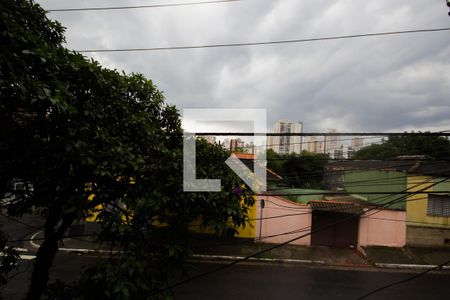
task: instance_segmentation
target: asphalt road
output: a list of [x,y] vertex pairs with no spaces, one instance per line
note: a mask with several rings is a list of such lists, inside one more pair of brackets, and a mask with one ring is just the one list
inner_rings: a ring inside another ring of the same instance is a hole
[[[203,299],[207,300],[234,299],[356,299],[368,292],[385,285],[411,277],[415,273],[405,272],[354,270],[341,270],[303,265],[285,265],[252,263],[250,264],[240,264],[182,285],[173,289],[175,293],[175,299]],[[438,274],[428,274],[405,283],[387,289],[367,298],[368,299],[448,299],[450,294],[450,272]],[[69,282],[77,277],[83,266],[94,263],[98,258],[59,253],[51,273],[52,280],[57,279]],[[10,280],[8,286],[2,293],[5,299],[22,299],[27,288],[32,261],[22,261],[16,276]],[[202,263],[193,265],[190,276],[219,267],[219,263]]]
[[[182,300],[189,299],[209,300],[234,299],[357,299],[368,292],[385,285],[411,277],[416,273],[405,272],[354,270],[341,270],[303,265],[285,265],[250,263],[248,264],[240,264],[182,285],[173,289],[176,299]],[[405,283],[387,289],[367,298],[368,299],[448,299],[450,294],[450,272],[440,274],[428,274]],[[61,253],[57,257],[55,265],[52,269],[51,274],[52,279],[58,279],[69,282],[77,277],[83,266],[94,263],[98,258]],[[28,282],[32,261],[21,261],[19,269],[14,273],[2,295],[6,299],[22,299],[28,287]],[[190,276],[218,267],[220,263],[202,263],[193,265]]]
[[[228,299],[356,299],[379,287],[411,277],[415,273],[385,271],[337,269],[294,264],[287,265],[252,263],[243,263],[189,282],[173,289],[176,299],[211,299],[215,300]],[[450,272],[446,271],[439,274],[427,274],[413,280],[384,290],[366,299],[450,299]],[[54,266],[51,270],[51,278],[69,282],[77,278],[84,266],[94,263],[98,258],[90,256],[82,256],[66,253],[59,253],[56,258]],[[19,262],[19,268],[12,273],[8,285],[1,293],[5,299],[22,299],[28,287],[28,281],[33,262],[32,260],[24,260]],[[37,230],[3,218],[0,222],[12,239],[20,239]],[[193,264],[189,276],[205,272],[218,267],[220,263],[202,263]],[[24,222],[36,226],[43,224],[38,218],[31,217]]]
[[[23,215],[20,219],[12,218],[8,218],[5,214],[0,214],[0,224],[2,231],[6,233],[9,237],[9,240],[18,240],[23,239],[27,237],[32,233],[36,232],[40,228],[43,226],[44,222],[41,216],[33,215],[27,215],[29,214]],[[19,246],[23,243],[20,242],[15,243]]]
[[[176,299],[212,299],[217,300],[226,299],[357,299],[369,292],[382,286],[408,278],[415,274],[401,272],[340,270],[299,265],[246,264],[233,266],[230,268],[201,278],[175,288]],[[389,288],[371,296],[366,299],[450,299],[450,273],[445,274],[427,274],[408,282]],[[197,272],[204,272],[213,268],[217,268],[218,264],[203,264],[198,266]]]
[[[58,253],[55,259],[54,264],[50,271],[50,281],[52,282],[58,279],[68,283],[77,279],[84,267],[95,263],[99,259],[96,257],[86,257],[72,254],[62,253]],[[0,295],[9,300],[23,299],[28,289],[30,277],[33,265],[33,260],[21,260],[17,269],[13,271],[9,275],[8,284],[0,293]]]

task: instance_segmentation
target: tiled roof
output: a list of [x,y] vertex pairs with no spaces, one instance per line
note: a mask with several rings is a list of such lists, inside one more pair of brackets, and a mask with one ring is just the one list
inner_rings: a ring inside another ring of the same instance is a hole
[[241,159],[252,160],[254,159],[254,154],[238,152],[234,152],[231,154],[234,154],[237,158]]
[[325,201],[317,200],[311,200],[313,201],[309,201],[312,211],[318,211],[335,212],[353,214],[362,214],[363,212],[363,207],[359,204],[354,203],[350,202],[343,202],[324,200]]
[[335,171],[356,170],[375,170],[394,171],[405,172],[413,174],[418,174],[436,176],[450,176],[450,162],[448,161],[425,159],[397,159],[393,160],[361,160],[335,161],[331,162],[327,165],[327,169]]
[[[254,154],[243,153],[237,152],[232,153],[245,165],[253,172],[254,170]],[[268,181],[278,181],[282,180],[282,177],[277,174],[273,171],[267,168],[266,169],[266,177]]]

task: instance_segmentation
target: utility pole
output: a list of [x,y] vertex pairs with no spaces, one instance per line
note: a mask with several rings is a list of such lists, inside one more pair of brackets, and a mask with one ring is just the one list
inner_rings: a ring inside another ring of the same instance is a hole
[[[302,143],[303,135],[301,135],[300,138],[300,154],[302,151]],[[301,125],[301,134],[303,134],[303,122],[299,122]]]
[[262,238],[262,228],[263,214],[263,210],[265,206],[265,201],[266,200],[262,199],[260,201],[260,208],[261,206],[260,214],[260,218],[259,222],[260,220],[259,233],[259,242],[261,242]]

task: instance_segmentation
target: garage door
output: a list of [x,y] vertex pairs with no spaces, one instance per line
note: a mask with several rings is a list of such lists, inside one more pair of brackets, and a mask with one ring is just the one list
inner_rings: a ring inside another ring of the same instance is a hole
[[343,213],[322,211],[313,211],[312,216],[312,228],[311,245],[318,245],[340,247],[345,247],[356,246],[358,242],[359,215]]

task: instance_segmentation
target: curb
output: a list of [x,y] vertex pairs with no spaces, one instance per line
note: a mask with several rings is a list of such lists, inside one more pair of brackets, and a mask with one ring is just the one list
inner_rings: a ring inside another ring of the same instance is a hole
[[436,268],[438,269],[437,270],[441,269],[450,270],[450,266],[443,266],[439,268],[437,268],[439,266],[437,265],[428,265],[408,264],[403,264],[385,263],[375,263],[373,264],[377,267],[383,268],[398,269],[431,269]]
[[[271,262],[292,263],[299,263],[320,264],[325,264],[325,262],[323,261],[309,260],[291,259],[273,258],[262,258],[252,257],[247,259],[245,259],[249,261],[266,262]],[[242,260],[246,258],[242,256],[235,256],[215,255],[195,254],[191,256],[193,257],[191,258],[209,259],[218,260],[224,260],[233,261]]]
[[[70,252],[75,253],[83,253],[104,254],[113,254],[118,253],[121,251],[115,250],[109,250],[95,249],[75,248],[69,248],[61,247],[57,249],[59,250],[58,251]],[[41,246],[33,241],[36,236],[41,233],[42,233],[42,231],[38,231],[31,236],[30,240],[30,244],[33,248],[37,249]]]
[[75,248],[58,248],[58,250],[68,252],[77,253],[84,253],[103,254],[115,254],[123,252],[121,251],[115,250],[111,250],[93,249]]
[[[283,258],[264,258],[252,257],[245,260],[249,261],[275,263],[288,263],[311,264],[316,264],[340,267],[369,267],[373,266],[378,268],[395,269],[421,269],[423,270],[437,268],[437,270],[450,270],[450,265],[438,268],[438,265],[403,264],[387,263],[375,263],[367,265],[355,265],[347,264],[343,265],[333,264],[328,264],[324,261],[320,260],[285,259]],[[88,249],[82,248],[59,248],[60,251],[76,253],[106,254],[114,254],[119,253],[122,251],[116,250]],[[236,261],[245,259],[244,256],[211,255],[203,254],[193,254],[191,258],[215,260]],[[41,247],[32,240],[42,231],[38,231],[31,236],[30,244],[34,248],[38,248]],[[21,255],[21,259],[34,259],[34,256],[30,255]],[[22,252],[26,252],[28,249],[20,248],[16,249]]]

